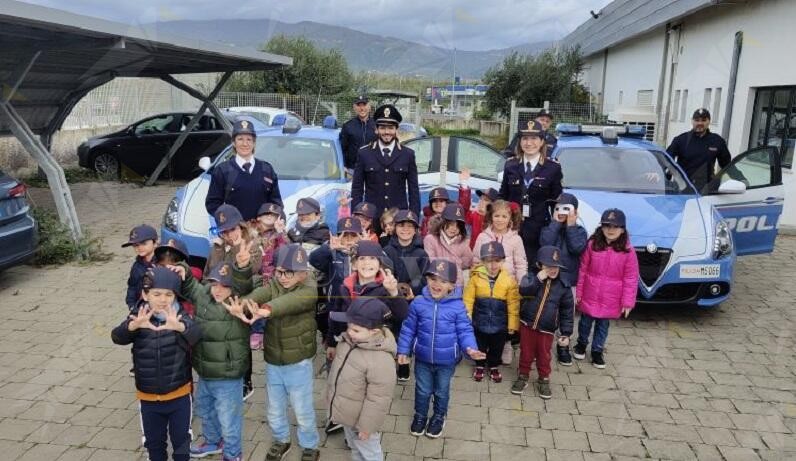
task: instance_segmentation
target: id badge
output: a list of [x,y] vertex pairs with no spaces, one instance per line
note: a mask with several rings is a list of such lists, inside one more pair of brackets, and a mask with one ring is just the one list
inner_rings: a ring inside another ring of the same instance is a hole
[[522,214],[524,218],[530,218],[531,216],[531,209],[529,204],[524,204],[522,210]]

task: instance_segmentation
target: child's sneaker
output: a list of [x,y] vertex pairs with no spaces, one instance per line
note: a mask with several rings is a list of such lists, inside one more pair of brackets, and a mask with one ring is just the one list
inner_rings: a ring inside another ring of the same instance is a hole
[[243,399],[244,403],[248,398],[250,398],[254,391],[253,385],[251,381],[245,381],[243,387]]
[[446,422],[444,418],[439,416],[433,415],[428,425],[425,435],[430,438],[434,439],[441,436]]
[[205,441],[203,443],[191,445],[190,450],[190,458],[202,458],[210,455],[221,454],[223,450],[223,441],[221,441],[216,444],[212,444]]
[[495,367],[490,369],[490,377],[491,381],[495,383],[499,383],[502,382],[502,375],[500,371],[497,367]]
[[539,390],[539,397],[546,400],[552,397],[549,378],[541,378],[538,380]]
[[315,461],[319,460],[320,454],[319,449],[312,449],[306,448],[302,450],[301,461]]
[[513,360],[513,353],[514,351],[511,342],[507,341],[504,345],[503,351],[501,356],[502,364],[505,365],[511,365]]
[[399,364],[397,368],[397,382],[405,382],[409,381],[410,375],[410,368],[409,364]]
[[513,384],[511,390],[511,394],[521,395],[525,389],[528,385],[529,376],[519,375],[517,379]]
[[411,424],[410,433],[415,436],[421,436],[425,434],[427,423],[427,418],[422,417],[418,415],[415,415]]
[[586,345],[578,343],[574,346],[573,350],[573,354],[574,358],[578,360],[582,360],[585,359],[586,351]]
[[483,380],[485,372],[484,367],[475,367],[474,369],[473,376],[473,380],[477,382],[481,382]]
[[253,350],[263,350],[263,345],[264,335],[261,333],[252,333],[250,336],[250,348]]
[[569,346],[563,346],[557,345],[557,355],[559,364],[565,366],[572,366],[572,355],[571,357]]
[[291,442],[282,442],[274,441],[266,454],[265,461],[282,461],[289,452],[291,448]]
[[593,366],[599,369],[603,369],[606,367],[606,363],[605,363],[602,351],[592,351],[591,354]]

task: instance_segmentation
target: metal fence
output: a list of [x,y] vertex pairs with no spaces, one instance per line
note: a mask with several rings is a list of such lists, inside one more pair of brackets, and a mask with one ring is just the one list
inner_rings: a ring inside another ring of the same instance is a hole
[[[181,111],[197,111],[201,103],[186,93],[167,83],[157,79],[135,78],[118,78],[88,93],[75,107],[62,126],[62,130],[81,129],[127,125],[148,116],[166,112]],[[252,106],[281,108],[295,112],[309,123],[320,124],[327,115],[334,115],[340,123],[354,116],[353,109],[353,97],[335,97],[324,95],[298,95],[236,92],[221,92],[215,100],[218,107]],[[421,114],[418,101],[402,99],[395,102],[405,121],[417,123]],[[188,83],[195,87],[205,89],[215,84],[211,75],[203,79],[198,78]],[[380,101],[373,101],[374,105]]]

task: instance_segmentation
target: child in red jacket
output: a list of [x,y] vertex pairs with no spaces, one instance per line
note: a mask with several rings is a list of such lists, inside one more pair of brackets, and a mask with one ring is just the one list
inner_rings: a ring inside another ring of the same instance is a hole
[[578,309],[581,313],[578,329],[578,339],[572,355],[579,360],[584,359],[592,328],[594,326],[591,350],[592,362],[596,368],[605,368],[603,352],[608,333],[609,319],[617,319],[621,316],[627,317],[635,305],[638,286],[639,270],[638,261],[627,232],[625,215],[621,210],[613,208],[605,211],[601,218],[601,224],[590,238],[586,249],[581,256],[580,267],[576,293]]
[[471,234],[469,244],[471,248],[477,252],[474,247],[479,234],[483,231],[488,207],[492,203],[499,199],[499,192],[492,188],[476,191],[479,200],[475,209],[471,209],[471,190],[468,185],[470,177],[470,170],[465,168],[460,173],[460,185],[458,195],[458,202],[464,209],[466,213],[465,218],[465,223],[470,226]]

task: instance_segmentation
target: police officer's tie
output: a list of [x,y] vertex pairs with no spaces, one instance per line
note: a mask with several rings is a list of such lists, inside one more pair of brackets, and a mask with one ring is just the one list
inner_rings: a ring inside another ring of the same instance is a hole
[[531,181],[533,177],[533,169],[530,162],[526,162],[525,164],[525,168],[524,179],[526,183]]
[[242,166],[242,167],[246,173],[248,173],[250,172],[251,164],[250,162],[245,162]]
[[385,157],[389,157],[391,152],[389,148],[383,148],[382,150],[384,158]]

